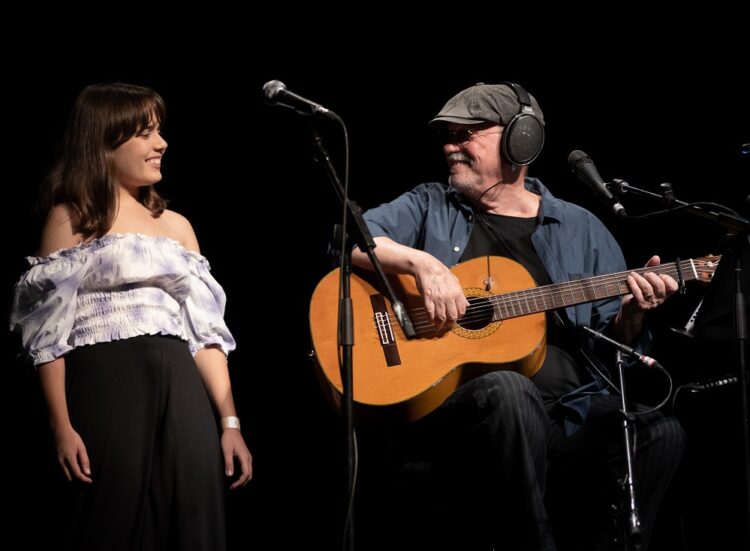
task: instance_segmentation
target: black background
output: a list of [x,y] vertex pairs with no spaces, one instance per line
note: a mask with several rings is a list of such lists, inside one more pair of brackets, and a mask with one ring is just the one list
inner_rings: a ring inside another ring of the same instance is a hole
[[[709,223],[680,214],[645,223],[616,221],[571,174],[565,161],[571,149],[582,149],[593,158],[605,179],[619,177],[654,192],[661,182],[671,182],[682,201],[715,201],[747,213],[745,199],[750,191],[750,159],[740,154],[741,144],[750,141],[750,88],[746,83],[747,49],[734,44],[729,29],[719,43],[697,33],[674,40],[652,35],[648,43],[613,46],[600,38],[551,41],[543,55],[498,42],[479,43],[470,32],[437,33],[417,47],[393,43],[385,27],[376,35],[342,39],[312,32],[303,36],[281,30],[270,38],[248,38],[235,28],[210,43],[186,30],[179,42],[160,40],[149,31],[118,35],[116,52],[103,37],[49,43],[44,56],[11,58],[7,71],[4,153],[6,296],[24,268],[23,255],[32,254],[37,242],[28,214],[36,189],[52,162],[54,148],[74,98],[87,83],[120,80],[154,87],[166,100],[168,115],[164,130],[169,146],[159,187],[174,209],[190,218],[206,256],[228,295],[227,321],[240,346],[229,362],[243,430],[254,455],[255,477],[249,485],[229,498],[229,532],[232,549],[338,548],[343,514],[344,464],[339,419],[324,402],[310,363],[307,308],[314,285],[330,269],[326,254],[328,236],[339,215],[339,205],[322,171],[315,166],[305,119],[286,109],[265,106],[260,88],[267,80],[280,79],[293,91],[336,111],[349,127],[351,196],[367,209],[420,183],[444,179],[446,170],[437,143],[425,124],[451,95],[476,82],[518,81],[537,97],[546,118],[547,141],[541,157],[530,169],[559,197],[583,205],[599,215],[621,243],[629,266],[640,266],[655,252],[667,261],[720,251],[723,232]],[[742,538],[742,453],[737,392],[728,387],[681,400],[677,409],[690,437],[688,458],[665,502],[655,549],[700,549]],[[5,426],[7,538],[16,534],[32,546],[52,544],[57,536],[59,475],[52,461],[44,410],[33,371],[15,362],[16,345],[9,335],[5,353]],[[674,297],[653,319],[659,342],[655,354],[679,384],[722,376],[730,371],[728,346],[685,341],[667,329],[683,325],[703,291],[692,287],[687,297]],[[344,174],[341,132],[329,122],[318,124],[340,173]],[[658,401],[664,386],[659,376],[641,375],[643,400]],[[634,197],[622,199],[631,213],[645,212],[657,206]],[[282,56],[281,40],[296,53]],[[13,56],[24,44],[6,48]]]

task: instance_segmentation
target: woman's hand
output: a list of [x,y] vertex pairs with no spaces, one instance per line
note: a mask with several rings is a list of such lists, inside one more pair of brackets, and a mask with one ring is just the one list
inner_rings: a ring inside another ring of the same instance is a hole
[[90,463],[86,448],[80,435],[74,430],[71,425],[66,428],[55,432],[55,441],[56,445],[57,459],[68,481],[72,481],[73,477],[86,483],[92,483],[91,474]]
[[230,487],[231,490],[246,485],[252,477],[252,456],[239,430],[232,428],[228,428],[223,431],[221,438],[221,446],[225,463],[225,474],[229,477],[233,476],[234,472],[234,459],[236,456],[241,468],[241,474],[237,479]]

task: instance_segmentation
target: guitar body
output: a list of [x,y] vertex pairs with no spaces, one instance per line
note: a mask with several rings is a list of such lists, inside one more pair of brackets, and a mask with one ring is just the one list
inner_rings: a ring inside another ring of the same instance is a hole
[[[502,257],[479,257],[452,268],[476,312],[483,311],[485,316],[468,315],[453,328],[437,332],[429,321],[412,276],[389,276],[396,293],[407,309],[418,333],[418,338],[407,339],[393,315],[389,301],[374,287],[372,274],[353,275],[351,280],[354,326],[353,368],[354,410],[359,421],[374,417],[405,421],[416,420],[435,409],[462,383],[486,373],[509,368],[530,377],[540,369],[545,357],[546,316],[544,312],[494,322],[492,306],[483,307],[485,297],[537,286],[528,272],[516,262]],[[313,295],[310,308],[310,324],[318,374],[326,395],[338,409],[342,395],[337,327],[338,319],[339,270],[334,270],[320,282]]]

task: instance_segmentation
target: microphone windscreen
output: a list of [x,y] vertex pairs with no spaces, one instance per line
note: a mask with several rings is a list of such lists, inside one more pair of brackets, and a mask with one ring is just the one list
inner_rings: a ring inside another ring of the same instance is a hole
[[271,80],[264,84],[263,89],[264,95],[267,101],[273,102],[280,91],[286,89],[286,85],[282,82],[278,80]]
[[573,150],[569,155],[567,161],[569,165],[575,165],[581,160],[589,157],[586,153],[580,150]]

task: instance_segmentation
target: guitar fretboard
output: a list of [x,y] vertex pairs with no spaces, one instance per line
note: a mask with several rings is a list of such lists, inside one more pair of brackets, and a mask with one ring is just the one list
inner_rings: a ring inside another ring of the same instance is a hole
[[[592,301],[623,295],[630,292],[627,283],[627,276],[635,271],[641,275],[647,272],[670,275],[677,281],[679,277],[676,262],[583,279],[506,293],[490,297],[494,312],[492,320],[503,320]],[[693,260],[679,261],[683,281],[690,281],[700,278]]]

